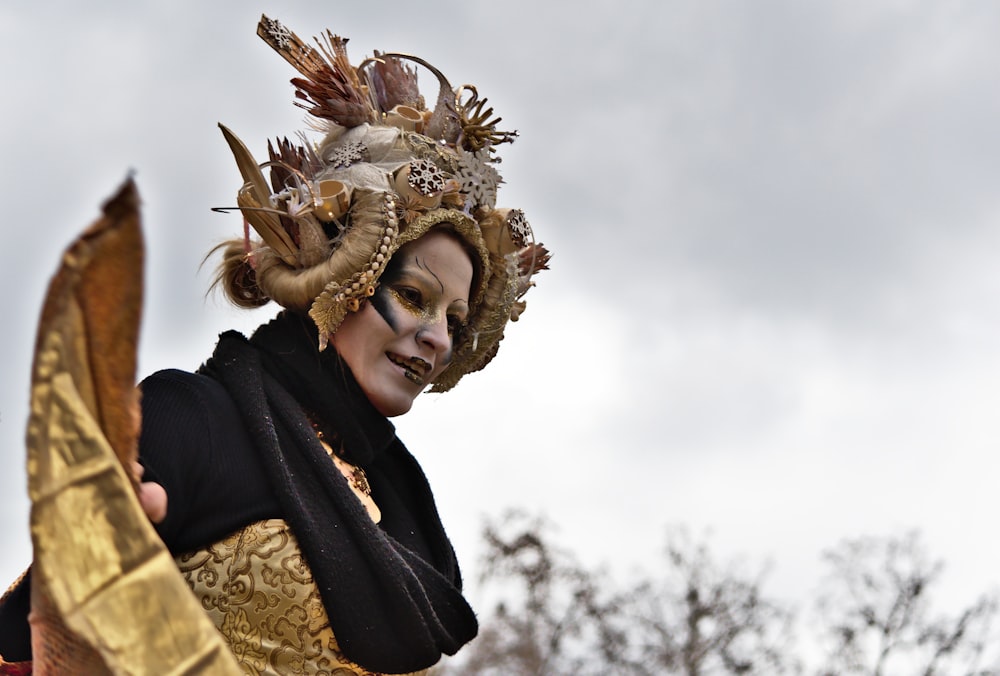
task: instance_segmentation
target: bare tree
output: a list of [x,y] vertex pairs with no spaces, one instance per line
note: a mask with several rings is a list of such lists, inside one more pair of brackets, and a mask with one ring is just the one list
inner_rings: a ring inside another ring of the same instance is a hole
[[723,568],[714,561],[706,542],[695,542],[687,531],[675,530],[668,535],[666,551],[666,567],[655,581],[644,583],[632,593],[638,631],[636,637],[647,673],[704,676],[711,674],[779,674],[799,672],[799,666],[791,651],[793,638],[791,628],[792,612],[762,595],[763,571],[752,576],[741,572],[733,563]]
[[494,599],[483,622],[480,635],[459,661],[438,668],[437,674],[553,676],[561,674],[600,675],[631,674],[624,654],[618,648],[625,640],[623,596],[604,592],[612,588],[601,571],[591,571],[580,566],[572,555],[559,549],[550,540],[549,523],[512,511],[497,523],[486,523],[483,534],[486,546],[479,586]]
[[879,538],[868,537],[844,541],[823,556],[832,570],[817,604],[825,630],[828,656],[821,674],[868,674],[882,676],[890,674],[955,675],[980,675],[1000,673],[996,666],[982,667],[991,622],[998,611],[996,594],[984,594],[955,616],[932,614],[930,592],[939,579],[943,566],[942,561],[929,559],[915,531],[901,537]]
[[481,634],[457,663],[439,669],[438,674],[582,676],[588,674],[635,676],[786,673],[793,663],[785,651],[791,614],[761,596],[759,579],[744,578],[713,564],[707,547],[677,532],[669,541],[664,574],[655,583],[644,579],[616,593],[605,573],[582,568],[572,556],[552,545],[546,523],[511,513],[499,525],[487,524],[483,532],[487,548],[481,582],[498,594],[490,612],[484,618]]
[[572,555],[554,545],[549,523],[514,512],[484,527],[485,552],[477,591],[486,597],[480,636],[455,660],[435,669],[437,676],[689,676],[801,674],[807,670],[822,676],[861,674],[868,676],[1000,676],[1000,644],[990,626],[999,609],[996,594],[985,594],[953,616],[933,611],[931,595],[943,569],[942,562],[929,559],[916,533],[886,538],[869,537],[846,541],[823,554],[830,571],[817,601],[821,655],[813,651],[803,661],[793,628],[792,611],[764,594],[765,567],[748,574],[740,563],[718,564],[705,538],[695,539],[684,529],[669,530],[662,568],[633,575],[629,584],[619,586],[602,570],[584,568]]

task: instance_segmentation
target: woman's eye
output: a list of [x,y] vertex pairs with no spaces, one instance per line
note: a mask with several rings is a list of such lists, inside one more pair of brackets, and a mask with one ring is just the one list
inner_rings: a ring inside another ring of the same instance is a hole
[[422,300],[422,296],[418,290],[410,287],[402,287],[395,290],[401,299],[410,304],[417,307],[421,306]]
[[448,316],[448,330],[451,335],[457,335],[464,329],[465,323],[460,316]]

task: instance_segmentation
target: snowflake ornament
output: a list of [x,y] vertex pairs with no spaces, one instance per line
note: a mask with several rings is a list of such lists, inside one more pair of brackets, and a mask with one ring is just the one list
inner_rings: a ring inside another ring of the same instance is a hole
[[291,33],[288,28],[283,25],[278,21],[267,17],[261,17],[264,24],[266,33],[273,41],[277,48],[283,50],[288,48],[290,43]]
[[413,160],[410,164],[407,180],[409,186],[425,197],[437,194],[443,191],[445,187],[445,174],[432,162],[427,158]]
[[458,169],[455,176],[461,185],[461,192],[465,194],[472,207],[479,206],[491,209],[495,207],[497,187],[502,181],[499,173],[493,165],[493,159],[490,155],[490,146],[486,145],[478,151],[468,151],[458,146]]
[[514,209],[508,214],[507,221],[511,236],[515,244],[519,247],[524,247],[533,236],[530,225],[525,216],[523,211],[519,209]]
[[335,168],[345,168],[357,162],[362,162],[368,149],[365,143],[361,141],[353,141],[332,148],[327,151],[324,158],[329,166]]

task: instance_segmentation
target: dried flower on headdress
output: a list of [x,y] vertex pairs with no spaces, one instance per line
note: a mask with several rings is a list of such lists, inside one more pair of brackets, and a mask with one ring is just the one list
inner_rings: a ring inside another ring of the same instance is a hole
[[461,105],[460,114],[462,125],[463,145],[473,151],[478,151],[486,147],[512,141],[518,136],[518,131],[509,132],[497,131],[496,126],[503,118],[497,117],[489,119],[493,114],[493,108],[485,108],[487,98],[479,100],[476,88],[470,85],[465,85],[459,89],[458,98],[466,91],[472,92],[470,98]]
[[383,56],[376,50],[372,60],[374,64],[370,76],[372,90],[375,95],[375,100],[382,112],[388,112],[397,106],[406,106],[421,111],[426,105],[417,85],[417,74],[414,68],[403,63],[400,59],[390,56]]
[[313,175],[321,168],[322,164],[308,145],[293,145],[287,138],[275,139],[274,145],[269,139],[268,144],[268,153],[271,163],[271,184],[275,192],[279,192],[287,186],[292,174],[304,175]]
[[346,55],[346,40],[327,31],[324,41],[317,41],[319,51],[305,44],[292,32],[276,21],[263,17],[258,28],[258,34],[305,77],[295,78],[290,82],[297,88],[296,96],[304,102],[296,103],[316,117],[328,119],[347,127],[374,121],[371,115],[371,109],[362,91],[361,84]]

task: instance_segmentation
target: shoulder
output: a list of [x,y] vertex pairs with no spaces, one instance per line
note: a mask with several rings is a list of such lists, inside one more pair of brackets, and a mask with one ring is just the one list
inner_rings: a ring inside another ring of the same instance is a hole
[[156,372],[145,379],[140,384],[143,431],[157,433],[164,427],[170,430],[172,436],[188,434],[210,434],[216,429],[230,434],[233,427],[241,428],[242,424],[234,401],[223,385],[209,376],[173,369]]
[[219,446],[231,446],[233,441],[240,442],[245,434],[242,419],[231,396],[222,384],[209,376],[173,369],[155,372],[140,383],[142,420],[141,448],[148,449],[165,444],[182,453],[198,450],[198,455],[207,460]]
[[201,374],[188,372],[177,369],[168,369],[153,373],[142,381],[139,386],[142,396],[142,404],[144,409],[148,407],[155,408],[173,406],[183,406],[204,404],[231,403],[231,398],[221,384],[212,378]]

